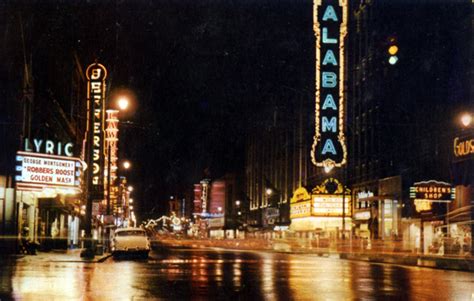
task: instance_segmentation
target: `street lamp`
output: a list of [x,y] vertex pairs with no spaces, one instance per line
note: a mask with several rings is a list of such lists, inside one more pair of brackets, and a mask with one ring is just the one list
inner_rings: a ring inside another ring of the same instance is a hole
[[126,170],[130,169],[131,165],[131,163],[127,160],[126,162],[125,160],[122,164],[123,168]]
[[460,119],[463,126],[465,127],[469,127],[471,125],[473,117],[472,116],[470,113],[464,113],[461,117]]
[[120,110],[124,111],[125,110],[129,107],[129,99],[127,98],[128,97],[122,96],[118,99],[117,104]]

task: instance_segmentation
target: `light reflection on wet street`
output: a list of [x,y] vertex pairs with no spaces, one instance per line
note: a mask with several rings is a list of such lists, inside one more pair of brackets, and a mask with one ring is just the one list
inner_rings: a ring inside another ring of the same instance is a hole
[[0,300],[16,299],[27,300],[72,300],[76,299],[113,300],[185,299],[272,300],[351,300],[355,299],[370,300],[471,300],[474,292],[474,274],[463,272],[349,261],[312,255],[285,254],[258,252],[236,252],[216,250],[197,250],[175,249],[152,253],[149,260],[115,260],[111,258],[102,263],[60,262],[35,261],[35,257],[27,257],[14,261],[2,262],[0,273]]

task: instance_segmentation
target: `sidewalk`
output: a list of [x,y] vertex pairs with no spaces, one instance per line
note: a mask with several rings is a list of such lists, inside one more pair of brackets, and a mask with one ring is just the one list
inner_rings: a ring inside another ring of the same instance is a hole
[[97,255],[93,258],[83,258],[80,256],[82,249],[71,249],[69,250],[54,250],[47,252],[37,252],[37,255],[16,255],[19,261],[34,262],[42,261],[47,262],[73,262],[96,263],[100,263],[104,261],[112,255],[109,253],[105,253],[101,255]]
[[474,259],[468,258],[461,258],[447,257],[432,255],[421,255],[412,254],[414,255],[402,254],[390,254],[358,253],[339,253],[339,258],[343,259],[363,261],[379,263],[383,263],[413,266],[441,269],[474,272]]

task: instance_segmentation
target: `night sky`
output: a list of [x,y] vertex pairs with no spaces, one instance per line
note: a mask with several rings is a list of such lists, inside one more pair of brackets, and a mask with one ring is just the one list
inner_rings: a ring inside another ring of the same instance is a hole
[[[3,4],[1,10],[10,21],[5,28],[6,34],[10,30],[18,31],[18,18],[20,14],[24,20],[26,47],[33,55],[38,82],[52,76],[53,70],[38,70],[42,62],[58,61],[71,50],[78,54],[84,69],[96,59],[109,69],[109,87],[111,91],[123,88],[132,90],[137,96],[133,111],[122,118],[125,122],[120,127],[120,157],[133,163],[133,170],[125,173],[135,187],[134,196],[140,211],[163,211],[170,195],[181,195],[206,175],[216,179],[228,172],[243,172],[245,136],[248,131],[261,126],[268,117],[263,109],[275,103],[284,87],[298,91],[314,91],[314,35],[312,29],[312,1],[269,0],[243,1],[177,1],[44,1]],[[59,100],[67,110],[70,105],[66,97]]]
[[[211,178],[221,177],[225,172],[239,172],[243,170],[245,136],[247,131],[259,126],[266,117],[261,109],[266,103],[279,96],[278,87],[286,86],[298,89],[310,89],[314,77],[311,62],[314,56],[312,44],[312,16],[311,3],[288,1],[232,1],[216,2],[173,1],[127,7],[118,6],[119,19],[126,20],[120,24],[118,44],[128,46],[118,49],[117,78],[115,82],[131,87],[138,93],[138,107],[133,120],[144,129],[126,128],[124,142],[134,141],[125,147],[124,156],[130,157],[139,166],[139,172],[132,175],[132,181],[144,183],[139,189],[145,193],[140,199],[146,199],[148,207],[154,207],[156,199],[149,196],[158,196],[166,200],[169,194],[180,194],[204,177],[206,169]],[[161,202],[161,209],[167,203]]]

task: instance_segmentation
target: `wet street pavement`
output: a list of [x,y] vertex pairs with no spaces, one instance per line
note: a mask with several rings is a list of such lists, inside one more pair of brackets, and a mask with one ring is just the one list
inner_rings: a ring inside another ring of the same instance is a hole
[[474,273],[451,271],[341,260],[334,258],[326,258],[313,255],[273,253],[261,252],[239,252],[219,250],[169,249],[153,252],[148,260],[132,259],[108,259],[102,263],[94,263],[36,260],[33,255],[14,260],[0,259],[0,300],[136,300],[171,299],[183,300],[187,299],[268,300],[474,300]]

